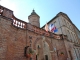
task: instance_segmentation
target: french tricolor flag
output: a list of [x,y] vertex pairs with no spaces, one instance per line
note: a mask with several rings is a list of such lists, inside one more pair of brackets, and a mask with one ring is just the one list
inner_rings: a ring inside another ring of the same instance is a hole
[[54,33],[58,31],[58,29],[53,25],[55,24],[50,24],[49,27],[50,32],[53,32]]

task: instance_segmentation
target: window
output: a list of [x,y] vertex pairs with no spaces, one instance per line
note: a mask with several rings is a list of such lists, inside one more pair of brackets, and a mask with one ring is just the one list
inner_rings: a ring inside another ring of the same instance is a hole
[[70,60],[73,60],[72,56],[71,51],[67,51],[69,52]]
[[78,57],[77,52],[77,48],[74,48],[77,59]]
[[37,54],[36,56],[36,60],[37,60]]
[[72,32],[70,30],[70,39],[72,42]]
[[70,28],[71,31],[71,25],[69,26]]
[[53,25],[54,24],[55,27],[56,21],[54,21]]
[[75,43],[79,43],[78,42],[76,35],[74,33],[74,37]]
[[45,60],[48,60],[48,55],[45,55]]
[[67,32],[68,40],[70,38],[69,34],[69,30],[67,30]]
[[71,31],[72,41],[73,43],[74,41],[74,37],[72,32]]
[[65,26],[66,24],[66,22],[64,18],[63,22]]

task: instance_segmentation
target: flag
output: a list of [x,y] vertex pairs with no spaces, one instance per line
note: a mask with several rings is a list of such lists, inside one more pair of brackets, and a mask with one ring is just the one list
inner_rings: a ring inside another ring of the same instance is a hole
[[55,28],[54,32],[57,32],[58,30],[56,27]]
[[53,25],[55,24],[50,24],[49,27],[49,31],[54,33],[58,31],[58,29]]
[[48,33],[48,24],[46,22],[45,29]]

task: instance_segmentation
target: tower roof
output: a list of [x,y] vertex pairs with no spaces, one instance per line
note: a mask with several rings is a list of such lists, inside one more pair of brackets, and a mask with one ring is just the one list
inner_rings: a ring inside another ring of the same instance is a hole
[[31,15],[28,16],[37,15],[39,18],[39,16],[35,11],[33,8]]

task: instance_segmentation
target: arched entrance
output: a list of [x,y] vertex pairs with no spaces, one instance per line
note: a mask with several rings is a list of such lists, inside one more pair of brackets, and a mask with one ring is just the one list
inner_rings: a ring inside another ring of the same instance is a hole
[[52,46],[49,41],[48,42],[45,38],[45,40],[41,39],[36,40],[38,41],[34,41],[37,42],[33,45],[36,53],[36,60],[52,60],[51,53],[50,51],[52,51],[51,46],[52,48]]
[[50,49],[49,44],[45,41],[43,42],[44,46],[43,46],[44,58],[46,60],[52,60],[51,57]]

